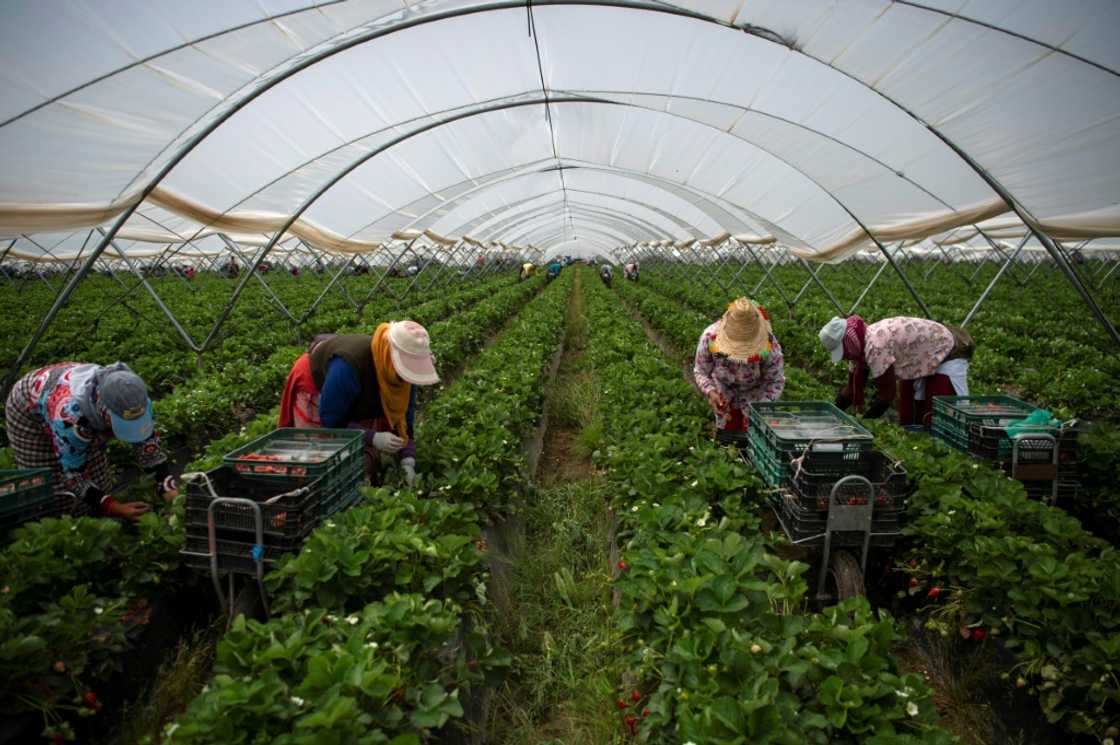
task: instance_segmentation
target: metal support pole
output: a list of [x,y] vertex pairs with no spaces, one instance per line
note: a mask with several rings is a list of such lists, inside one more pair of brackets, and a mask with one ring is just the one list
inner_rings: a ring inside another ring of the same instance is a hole
[[[253,265],[253,271],[251,272],[264,289],[266,293],[276,305],[278,310],[294,324],[298,326],[299,323],[273,290],[259,273],[257,269],[261,262],[259,258]],[[231,251],[245,262],[247,262],[239,246],[227,236],[223,233],[218,233],[219,237],[227,247]]]
[[411,250],[411,246],[418,239],[413,239],[407,246],[394,257],[390,264],[381,275],[377,282],[360,304],[356,308],[356,313],[359,318],[366,305],[370,302],[374,294],[387,279],[396,265],[405,254]]
[[870,290],[888,266],[887,262],[883,262],[871,280],[861,293],[855,302],[846,314],[843,315],[847,316],[853,315]]
[[924,315],[928,319],[933,319],[933,315],[923,300],[900,267],[897,264],[894,258],[883,244],[879,240],[869,233],[868,234],[876,244],[891,266],[903,282],[910,294],[920,307]]
[[[109,244],[137,278],[156,304],[168,319],[182,340],[190,350],[200,354],[203,350],[195,342],[191,336],[181,324],[159,295],[151,285],[141,271],[118,245],[115,240],[110,240]],[[104,235],[104,231],[99,227],[97,230]]]
[[818,273],[824,265],[818,265],[816,269],[811,269],[809,263],[804,259],[797,259],[801,266],[809,273],[810,277],[795,297],[793,301],[793,306],[797,306],[796,305],[807,290],[811,283],[815,283],[826,296],[836,310],[837,314],[842,316],[846,315],[841,306],[835,297],[823,283],[823,281],[818,277]]
[[301,326],[313,314],[315,310],[331,289],[339,280],[343,274],[349,267],[353,260],[353,257],[349,257],[345,263],[343,263],[311,305],[304,313],[296,323]]
[[[1005,266],[1008,266],[1008,257],[1003,248],[983,231],[978,228],[979,233],[989,245],[1000,257],[1004,259],[1004,264],[1000,266],[1000,269],[997,275],[1002,274]],[[1008,267],[1008,269],[1015,281],[1022,287],[1026,281],[1022,279]],[[1025,239],[1014,251],[1015,257],[1019,254],[1025,244]],[[1024,238],[1029,238],[1030,234],[1026,233]],[[1013,260],[1010,264],[1014,264]]]
[[1023,237],[1014,252],[1007,259],[997,272],[960,325],[964,327],[971,321],[1004,273],[1008,271],[1011,264],[1023,249],[1030,238],[1030,234],[1026,233]]

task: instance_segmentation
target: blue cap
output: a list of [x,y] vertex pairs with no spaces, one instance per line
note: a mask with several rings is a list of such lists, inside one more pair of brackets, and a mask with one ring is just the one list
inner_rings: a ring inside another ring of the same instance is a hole
[[147,440],[154,432],[153,408],[142,379],[122,364],[119,368],[111,370],[100,382],[99,397],[109,411],[113,433],[120,440],[130,443],[138,443]]

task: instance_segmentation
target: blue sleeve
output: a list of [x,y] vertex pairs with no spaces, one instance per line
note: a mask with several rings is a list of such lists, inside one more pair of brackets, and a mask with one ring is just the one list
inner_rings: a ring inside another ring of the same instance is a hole
[[329,428],[344,428],[348,424],[347,415],[353,403],[360,396],[361,386],[357,371],[340,357],[334,357],[328,364],[327,374],[320,394],[319,414],[322,425]]
[[417,390],[418,386],[412,384],[408,408],[406,414],[406,421],[410,442],[414,436],[414,425],[417,394]]

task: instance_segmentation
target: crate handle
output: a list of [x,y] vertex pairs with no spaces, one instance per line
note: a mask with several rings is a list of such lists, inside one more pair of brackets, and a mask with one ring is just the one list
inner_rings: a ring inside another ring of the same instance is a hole
[[[181,475],[182,482],[204,481],[206,486],[209,491],[211,496],[211,500],[219,499],[220,497],[216,492],[208,475],[204,472],[192,472]],[[301,486],[293,490],[276,495],[258,504],[271,505],[284,497],[295,496],[301,496],[309,491],[309,487],[305,486]]]

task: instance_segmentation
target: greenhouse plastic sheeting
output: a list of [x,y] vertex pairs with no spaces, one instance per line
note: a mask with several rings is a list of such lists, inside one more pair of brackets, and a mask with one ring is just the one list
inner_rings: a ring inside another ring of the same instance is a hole
[[652,3],[481,2],[299,1],[219,2],[14,0],[6,4],[0,39],[0,235],[55,233],[107,224],[141,200],[121,236],[159,243],[222,232],[269,237],[302,210],[288,234],[330,252],[370,251],[402,229],[432,229],[445,235],[551,245],[584,233],[608,244],[732,233],[775,236],[803,256],[831,260],[868,246],[865,227],[882,240],[917,239],[1009,214],[1009,207],[952,144],[1006,189],[1029,219],[1059,239],[1120,235],[1120,49],[1112,37],[1120,24],[1120,3],[970,0],[912,2],[801,0]]

